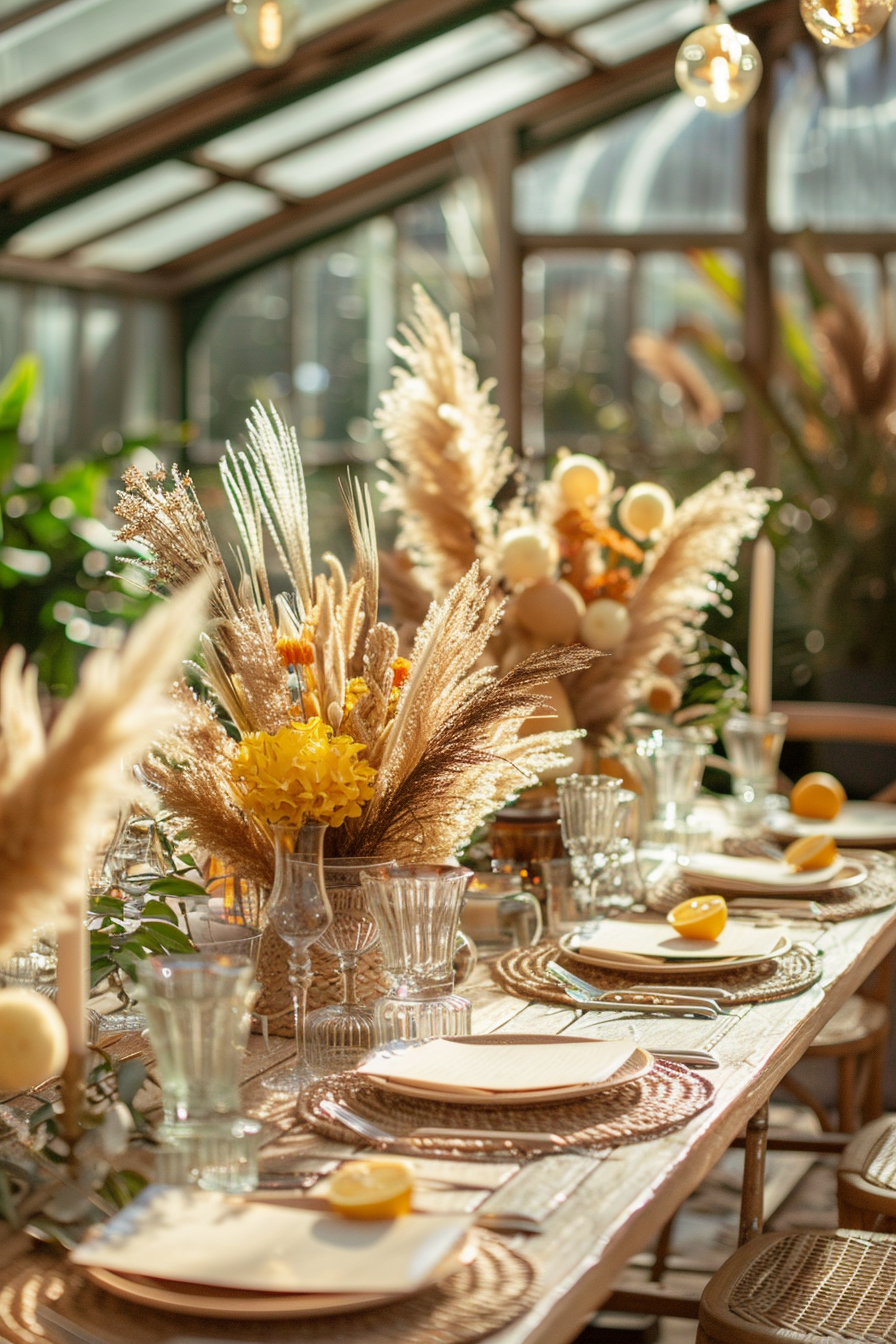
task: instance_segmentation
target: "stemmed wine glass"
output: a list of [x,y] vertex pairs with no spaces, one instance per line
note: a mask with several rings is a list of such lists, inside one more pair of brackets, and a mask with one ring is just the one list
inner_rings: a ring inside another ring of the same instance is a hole
[[271,1090],[298,1093],[315,1077],[305,1062],[305,1023],[308,991],[312,978],[309,949],[324,933],[332,922],[333,914],[326,890],[321,853],[324,827],[307,825],[298,832],[287,826],[274,826],[275,850],[275,873],[268,913],[271,924],[290,949],[288,977],[293,999],[296,1046],[296,1063],[266,1077],[262,1084]]
[[379,932],[362,886],[362,873],[385,874],[396,868],[395,860],[382,860],[375,857],[342,857],[324,860],[323,868],[327,894],[333,910],[333,921],[318,940],[321,950],[336,958],[343,985],[342,1002],[317,1009],[308,1015],[306,1029],[306,1053],[309,1064],[317,1074],[354,1068],[376,1043],[374,1010],[358,1001],[356,981],[359,959],[378,943]]

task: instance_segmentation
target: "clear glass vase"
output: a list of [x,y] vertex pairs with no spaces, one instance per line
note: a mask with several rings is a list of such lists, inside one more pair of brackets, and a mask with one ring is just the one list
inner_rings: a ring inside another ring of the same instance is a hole
[[313,974],[309,954],[310,946],[320,939],[332,922],[332,911],[327,894],[324,872],[323,845],[326,825],[309,823],[302,827],[275,826],[275,874],[267,909],[268,920],[289,948],[289,982],[293,999],[296,1052],[295,1063],[265,1077],[262,1085],[271,1090],[298,1094],[315,1077],[305,1061],[305,1026],[307,997]]
[[382,874],[397,868],[395,862],[371,857],[324,859],[323,870],[327,894],[333,913],[333,921],[318,940],[318,948],[337,959],[342,981],[342,1002],[313,1010],[306,1020],[306,1061],[311,1070],[318,1075],[354,1068],[376,1043],[374,1007],[359,1002],[356,982],[359,959],[378,943],[379,931],[362,885],[362,873]]
[[362,883],[379,930],[388,994],[374,1004],[378,1043],[394,1040],[423,1040],[471,1033],[471,1003],[455,992],[454,956],[467,883],[472,875],[469,870],[455,866],[411,865],[377,873],[362,872]]

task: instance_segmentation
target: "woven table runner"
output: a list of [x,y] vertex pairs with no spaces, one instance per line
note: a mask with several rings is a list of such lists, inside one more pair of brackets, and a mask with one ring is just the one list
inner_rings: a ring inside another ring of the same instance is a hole
[[[650,982],[665,987],[681,987],[681,975],[669,975],[663,968],[639,967],[634,971],[613,970],[589,966],[568,956],[552,941],[529,948],[515,949],[501,956],[489,967],[493,980],[505,991],[523,999],[560,1004],[580,1009],[584,1006],[567,995],[562,985],[547,973],[546,964],[553,960],[599,990],[615,991]],[[814,985],[822,975],[821,959],[808,949],[793,947],[785,956],[739,968],[718,968],[702,971],[695,968],[686,980],[693,985],[720,985],[732,996],[734,1004],[764,1002],[791,997]]]
[[37,1310],[42,1304],[66,1321],[110,1344],[154,1344],[177,1337],[240,1341],[262,1338],[270,1344],[381,1344],[465,1344],[495,1333],[532,1307],[537,1299],[534,1267],[526,1257],[512,1250],[497,1237],[477,1230],[478,1252],[473,1261],[439,1284],[399,1302],[357,1312],[303,1320],[240,1320],[232,1322],[136,1307],[98,1288],[64,1262],[44,1251],[25,1256],[4,1278],[0,1296],[0,1332],[14,1344],[46,1344],[47,1336],[38,1321]]
[[881,1137],[873,1148],[862,1174],[865,1180],[882,1188],[896,1191],[896,1124],[893,1124]]
[[[838,922],[875,912],[896,904],[896,856],[878,851],[849,850],[849,857],[859,860],[868,870],[868,878],[857,886],[829,892],[808,894],[804,897],[821,907],[817,915],[809,916],[801,914],[800,918],[814,919],[818,922]],[[680,902],[694,896],[684,877],[676,877],[651,889],[645,899],[650,909],[665,914]],[[729,840],[723,845],[726,853],[747,857],[768,855],[767,842],[755,841]],[[769,888],[768,897],[783,900],[779,893]]]
[[[417,1156],[461,1158],[466,1161],[507,1159],[518,1162],[551,1153],[609,1148],[663,1136],[682,1127],[710,1104],[714,1088],[708,1080],[681,1065],[657,1061],[644,1077],[574,1101],[526,1106],[469,1106],[412,1098],[383,1090],[357,1074],[345,1073],[307,1086],[299,1100],[299,1117],[321,1134],[340,1142],[358,1142],[358,1135],[322,1111],[321,1102],[336,1101],[364,1119],[382,1127],[398,1138],[397,1148]],[[549,1136],[555,1141],[519,1149],[508,1139],[464,1138],[463,1130],[517,1132]],[[450,1128],[458,1133],[449,1139],[415,1138],[411,1132],[420,1127]]]

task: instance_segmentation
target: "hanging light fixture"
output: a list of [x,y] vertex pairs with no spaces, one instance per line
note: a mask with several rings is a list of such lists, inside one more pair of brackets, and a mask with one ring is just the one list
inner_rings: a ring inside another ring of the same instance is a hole
[[285,62],[296,49],[302,13],[301,0],[227,0],[227,9],[239,38],[257,64],[270,67]]
[[864,44],[876,36],[884,27],[894,8],[894,0],[800,0],[801,16],[810,34],[822,45],[844,48],[853,48]]
[[709,4],[709,24],[692,32],[682,43],[676,56],[675,75],[678,84],[699,107],[721,115],[733,115],[745,107],[755,93],[762,77],[762,62],[757,48],[746,35],[736,32],[718,4]]

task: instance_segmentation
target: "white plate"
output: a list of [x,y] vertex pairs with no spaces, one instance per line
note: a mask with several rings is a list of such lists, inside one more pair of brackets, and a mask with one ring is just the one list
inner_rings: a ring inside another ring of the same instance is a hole
[[865,881],[868,875],[867,870],[858,860],[839,856],[836,863],[815,872],[795,872],[781,861],[761,857],[747,858],[718,854],[693,856],[686,864],[681,864],[681,874],[689,886],[700,891],[739,894],[767,894],[801,896],[835,891],[853,887]]
[[[610,1077],[601,1082],[572,1087],[555,1088],[527,1092],[474,1094],[470,1093],[459,1093],[370,1076],[370,1080],[378,1089],[416,1099],[442,1102],[446,1104],[467,1106],[510,1107],[537,1104],[557,1104],[583,1097],[587,1097],[641,1078],[653,1067],[654,1058],[647,1050],[637,1047],[627,1062]],[[551,1044],[576,1043],[576,1038],[551,1038]]]
[[866,801],[847,801],[837,817],[830,821],[798,818],[788,811],[775,812],[768,817],[766,824],[768,830],[777,838],[788,840],[823,832],[832,836],[838,844],[847,847],[879,847],[896,846],[896,805]]
[[444,1259],[434,1272],[411,1292],[395,1294],[332,1294],[264,1293],[183,1283],[170,1280],[151,1279],[87,1265],[80,1270],[94,1283],[117,1297],[141,1306],[193,1316],[236,1320],[287,1319],[345,1314],[407,1298],[440,1282],[475,1258],[477,1246],[475,1236],[468,1234],[465,1242]]
[[710,971],[736,970],[783,956],[791,948],[791,938],[782,932],[780,941],[771,952],[758,956],[734,959],[728,958],[717,960],[678,960],[626,966],[617,958],[600,958],[600,953],[585,955],[573,950],[569,942],[577,937],[574,933],[567,933],[560,938],[559,945],[567,956],[585,966],[650,976],[654,974],[692,976]]

